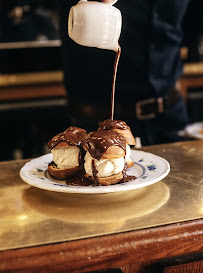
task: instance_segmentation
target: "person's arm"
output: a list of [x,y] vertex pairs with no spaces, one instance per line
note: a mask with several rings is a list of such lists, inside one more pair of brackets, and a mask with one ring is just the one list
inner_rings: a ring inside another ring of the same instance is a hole
[[184,33],[183,46],[187,46],[189,50],[188,55],[188,60],[191,61],[198,61],[199,55],[198,49],[198,45],[203,37],[203,18],[202,14],[203,6],[203,1],[201,0],[196,0],[194,1],[190,1],[183,23],[183,31]]

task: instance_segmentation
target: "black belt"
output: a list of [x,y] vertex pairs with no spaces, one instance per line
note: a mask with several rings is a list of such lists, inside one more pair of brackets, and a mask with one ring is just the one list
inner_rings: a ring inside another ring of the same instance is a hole
[[176,89],[174,89],[171,91],[166,95],[162,97],[155,98],[151,98],[144,100],[139,101],[134,104],[133,106],[131,105],[120,105],[118,106],[119,110],[119,112],[124,114],[125,116],[129,117],[133,115],[139,120],[150,119],[154,118],[161,114],[166,113],[170,108],[172,106],[179,100],[181,96],[179,91]]
[[[115,105],[115,117],[117,114],[122,118],[132,118],[140,120],[149,119],[155,118],[157,116],[168,111],[170,107],[174,105],[181,97],[180,92],[176,89],[174,89],[166,95],[162,97],[155,98],[151,98],[139,101],[133,104],[119,104]],[[110,111],[109,107],[102,105],[85,103],[71,102],[71,106],[73,113],[84,118],[103,119],[110,118]]]

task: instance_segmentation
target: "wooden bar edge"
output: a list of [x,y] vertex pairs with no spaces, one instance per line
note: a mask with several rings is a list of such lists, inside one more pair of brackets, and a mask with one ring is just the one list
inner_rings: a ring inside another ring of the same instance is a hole
[[167,258],[201,252],[203,251],[203,219],[185,222],[140,230],[127,232],[111,235],[102,236],[74,241],[53,244],[0,252],[0,272],[44,272],[86,272],[96,270],[119,267],[126,264]]

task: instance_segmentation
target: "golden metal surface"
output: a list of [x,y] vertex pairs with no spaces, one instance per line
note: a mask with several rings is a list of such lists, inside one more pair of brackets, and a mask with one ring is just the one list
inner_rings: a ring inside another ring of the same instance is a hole
[[11,249],[66,241],[107,234],[115,233],[178,222],[200,218],[203,216],[203,141],[198,141],[194,141],[145,147],[144,146],[143,150],[159,155],[167,159],[171,166],[171,171],[165,179],[153,185],[140,189],[126,192],[97,195],[85,195],[58,193],[46,191],[31,187],[20,179],[19,174],[20,169],[28,160],[5,162],[0,163],[1,174],[0,181],[0,250]]
[[28,73],[8,74],[4,74],[0,75],[0,87],[16,86],[23,85],[30,85],[46,83],[62,83],[63,79],[63,72],[59,70],[60,71],[50,71],[36,72]]

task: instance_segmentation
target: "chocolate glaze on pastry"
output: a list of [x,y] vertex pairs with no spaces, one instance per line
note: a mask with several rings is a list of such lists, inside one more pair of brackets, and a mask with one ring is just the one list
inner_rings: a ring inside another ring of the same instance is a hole
[[82,142],[82,145],[85,150],[89,152],[92,157],[99,160],[106,151],[112,146],[118,146],[123,149],[126,154],[126,143],[125,139],[122,135],[115,131],[111,130],[97,130],[86,135]]
[[123,130],[130,129],[130,128],[126,123],[126,122],[119,120],[114,120],[108,119],[106,120],[105,120],[99,124],[100,126],[98,130],[102,130],[100,129],[106,130],[115,129],[119,129]]
[[48,143],[48,148],[51,150],[57,145],[62,142],[64,142],[71,146],[78,146],[82,143],[81,142],[87,133],[86,130],[76,127],[72,126],[68,128],[63,132],[58,134],[51,139]]
[[111,130],[116,131],[122,135],[125,139],[127,144],[130,145],[134,145],[136,144],[135,139],[132,134],[130,127],[126,124],[126,122],[119,120],[113,120],[107,119],[100,123],[100,128],[99,126],[98,130]]

